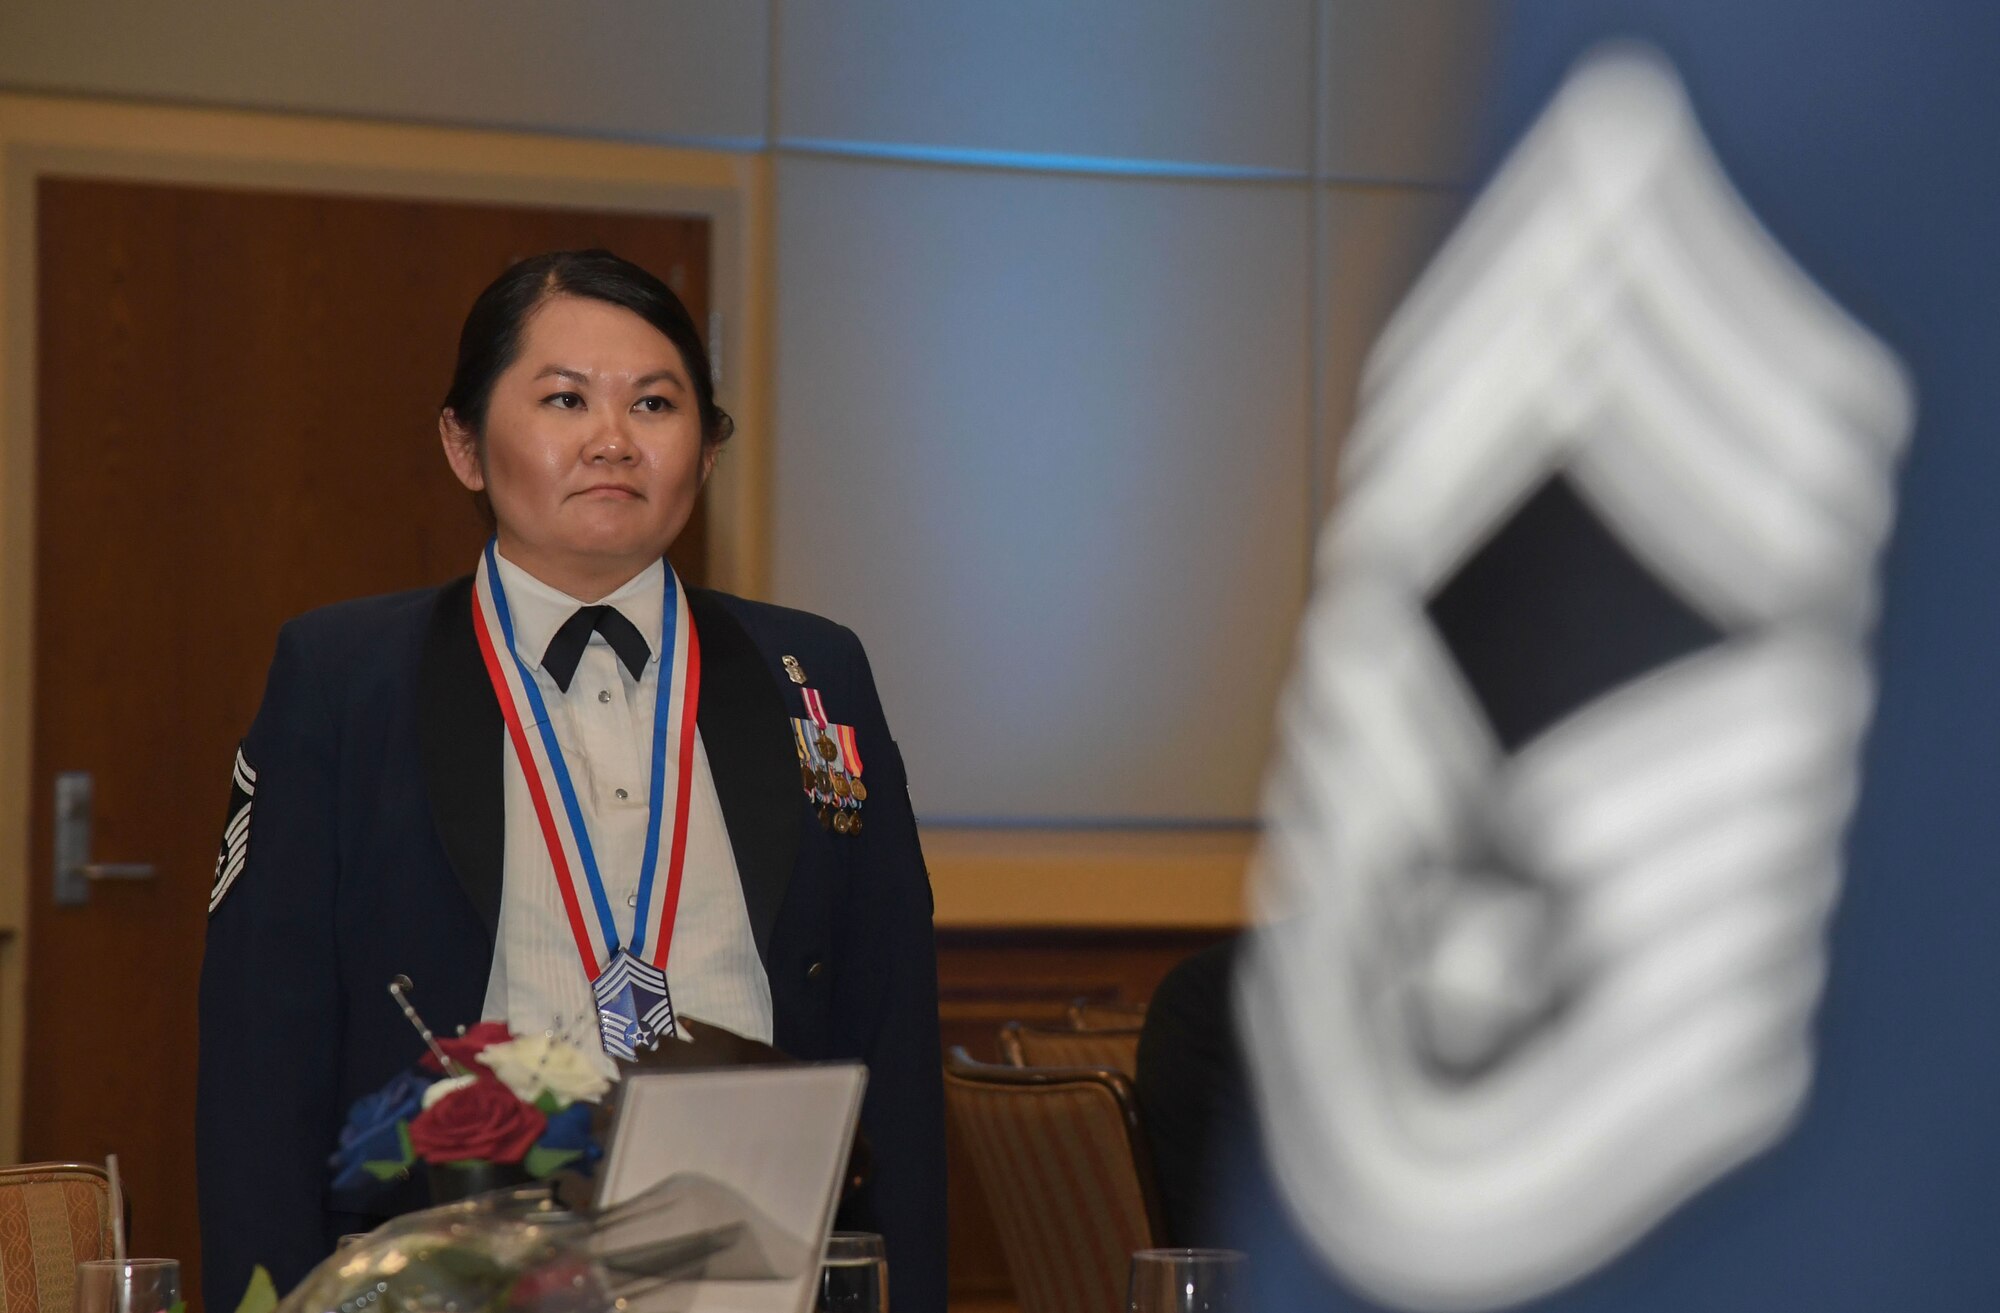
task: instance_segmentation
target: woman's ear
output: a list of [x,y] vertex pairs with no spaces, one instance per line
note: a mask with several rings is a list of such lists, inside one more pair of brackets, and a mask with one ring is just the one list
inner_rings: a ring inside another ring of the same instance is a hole
[[705,443],[701,456],[700,471],[700,486],[704,487],[712,473],[720,453],[722,445],[720,441]]
[[438,428],[441,444],[448,463],[461,484],[474,493],[485,490],[486,481],[475,434],[461,423],[453,410],[446,408],[439,415]]

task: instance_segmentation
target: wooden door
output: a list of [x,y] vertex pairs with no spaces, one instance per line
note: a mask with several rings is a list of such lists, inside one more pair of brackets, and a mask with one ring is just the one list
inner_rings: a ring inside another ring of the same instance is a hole
[[[709,310],[708,220],[45,178],[38,189],[38,507],[30,917],[23,1148],[29,1160],[121,1158],[136,1210],[134,1244],[140,1252],[181,1258],[188,1292],[199,1292],[193,1137],[197,981],[209,888],[234,751],[256,708],[278,625],[292,614],[336,599],[436,583],[470,570],[484,532],[467,495],[448,474],[435,437],[435,411],[449,381],[459,325],[475,294],[513,259],[548,249],[605,245],[673,283],[700,324]],[[95,776],[95,861],[156,863],[156,880],[96,887],[83,908],[52,904],[53,776],[83,770]],[[704,575],[700,512],[674,552],[676,566],[695,583]]]

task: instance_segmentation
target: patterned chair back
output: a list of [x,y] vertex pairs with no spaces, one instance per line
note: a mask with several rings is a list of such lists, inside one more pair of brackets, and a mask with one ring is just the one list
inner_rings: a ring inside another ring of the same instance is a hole
[[111,1256],[112,1244],[109,1180],[102,1169],[89,1165],[53,1163],[0,1168],[0,1313],[71,1313],[76,1265],[83,1260]]
[[1124,1306],[1131,1252],[1163,1243],[1160,1215],[1128,1078],[1116,1070],[1024,1068],[974,1062],[959,1048],[953,1048],[943,1077],[948,1108],[990,1206],[1022,1313],[1118,1313]]
[[1001,1028],[1000,1050],[1006,1063],[1018,1067],[1073,1067],[1106,1068],[1135,1078],[1140,1030],[1136,1027],[1114,1029],[1076,1030],[1029,1026],[1010,1021]]
[[1077,1031],[1134,1029],[1143,1025],[1147,1008],[1144,1004],[1109,1001],[1096,1001],[1079,997],[1067,1006],[1066,1015],[1070,1028]]

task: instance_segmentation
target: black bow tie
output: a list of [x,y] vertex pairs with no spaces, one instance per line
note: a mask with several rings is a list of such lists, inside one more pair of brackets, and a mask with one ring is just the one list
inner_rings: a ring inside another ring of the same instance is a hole
[[636,680],[640,678],[651,655],[650,645],[635,625],[613,606],[600,604],[579,608],[558,630],[549,643],[541,667],[552,676],[563,691],[567,692],[592,632],[600,632]]

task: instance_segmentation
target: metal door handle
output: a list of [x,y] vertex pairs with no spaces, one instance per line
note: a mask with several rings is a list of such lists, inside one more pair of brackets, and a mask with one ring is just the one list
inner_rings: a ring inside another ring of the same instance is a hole
[[93,825],[94,780],[89,772],[62,772],[55,779],[54,883],[53,900],[57,906],[80,906],[87,903],[92,882],[151,880],[158,874],[153,863],[115,863],[90,861]]
[[90,863],[74,869],[76,874],[87,880],[145,880],[155,878],[158,872],[153,863]]

